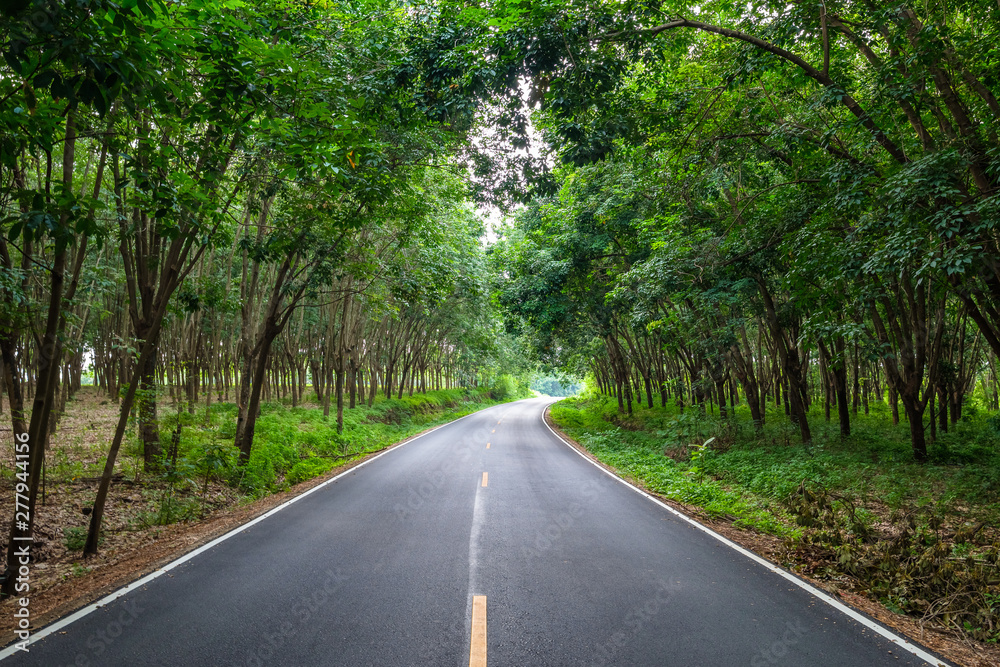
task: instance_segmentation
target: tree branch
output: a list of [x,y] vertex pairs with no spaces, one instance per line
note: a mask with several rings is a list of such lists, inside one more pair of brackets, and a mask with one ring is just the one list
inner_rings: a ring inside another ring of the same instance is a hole
[[872,135],[877,142],[889,153],[896,162],[903,164],[910,162],[903,152],[882,130],[854,98],[832,80],[828,73],[818,70],[799,56],[757,37],[743,32],[706,23],[681,18],[650,28],[633,31],[621,31],[604,35],[594,41],[611,40],[626,34],[647,34],[654,36],[675,28],[686,27],[745,42],[797,66],[808,76],[823,86],[840,94],[840,100]]

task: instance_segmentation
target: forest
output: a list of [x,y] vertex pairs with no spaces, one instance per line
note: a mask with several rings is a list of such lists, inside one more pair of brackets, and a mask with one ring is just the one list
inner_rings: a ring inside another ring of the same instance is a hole
[[791,541],[773,555],[801,572],[849,585],[891,608],[989,643],[998,640],[998,497],[1000,298],[998,219],[1000,199],[999,6],[995,3],[865,2],[642,4],[553,9],[536,24],[558,55],[530,79],[529,95],[541,102],[532,119],[554,158],[550,186],[511,215],[491,252],[509,328],[526,337],[542,361],[587,376],[591,395],[553,407],[553,418],[603,461],[658,493]]
[[[491,299],[483,246],[484,223],[472,204],[459,151],[471,128],[471,108],[452,119],[418,101],[420,21],[404,21],[405,10],[387,5],[353,8],[302,4],[52,2],[10,8],[3,24],[4,54],[0,140],[3,221],[0,242],[0,335],[10,454],[4,473],[26,498],[28,522],[10,516],[8,572],[12,570],[16,539],[31,536],[49,472],[49,487],[70,481],[49,461],[48,441],[83,385],[118,405],[117,424],[100,450],[84,554],[98,552],[105,506],[126,455],[137,454],[148,485],[193,476],[183,466],[201,469],[205,479],[239,474],[240,485],[253,493],[256,463],[254,434],[264,403],[286,401],[293,409],[308,400],[335,424],[333,443],[344,433],[345,411],[416,393],[445,392],[483,388],[497,398],[515,394],[528,369],[516,339],[505,334]],[[213,441],[193,449],[184,427],[196,424],[195,413],[205,425],[220,423]],[[24,442],[27,456],[14,459],[14,443]]]
[[[180,478],[259,492],[295,466],[298,450],[277,465],[257,426],[286,410],[313,410],[336,447],[323,456],[346,456],[370,413],[384,422],[467,401],[508,401],[535,389],[554,396],[585,390],[552,416],[584,441],[624,430],[669,466],[675,458],[696,478],[734,479],[718,457],[741,450],[781,471],[766,494],[792,500],[800,524],[854,536],[811,546],[859,577],[899,553],[846,557],[845,545],[884,545],[833,489],[808,487],[800,469],[767,447],[810,459],[845,452],[905,486],[894,512],[930,497],[944,517],[883,518],[891,525],[945,522],[950,550],[899,576],[935,581],[962,556],[962,584],[876,592],[891,608],[931,618],[983,642],[998,639],[996,503],[1000,488],[1000,3],[981,0],[917,3],[873,0],[714,2],[600,1],[189,0],[15,0],[3,9],[0,83],[0,331],[5,483],[25,496],[29,522],[10,516],[6,571],[12,571],[15,540],[32,535],[46,484],[59,484],[51,442],[81,391],[113,403],[116,418],[87,469],[85,554],[98,554],[106,505],[130,456],[134,480],[170,499]],[[266,470],[270,481],[247,487],[247,470]],[[966,484],[922,491],[934,476]],[[914,527],[912,551],[935,542]],[[972,508],[964,515],[947,508],[958,498]],[[489,210],[504,220],[488,230]]]
[[[873,400],[888,402],[894,423],[908,421],[914,459],[927,460],[927,441],[956,423],[973,394],[984,409],[996,410],[1000,278],[996,240],[998,160],[994,22],[976,20],[977,11],[918,15],[902,6],[868,7],[858,15],[825,10],[813,26],[812,6],[802,2],[759,35],[681,18],[637,30],[646,40],[612,32],[597,42],[612,52],[640,49],[617,63],[594,50],[594,63],[577,63],[578,77],[562,79],[538,127],[559,146],[558,190],[520,211],[497,255],[513,279],[502,283],[500,298],[542,338],[536,344],[564,362],[573,353],[604,393],[616,395],[620,411],[631,413],[633,400],[718,404],[721,415],[739,391],[758,427],[764,422],[764,402],[783,403],[803,442],[811,441],[809,408],[821,402],[827,420],[834,405],[842,434],[850,435],[850,413]],[[596,100],[584,110],[563,101],[564,88],[583,87],[589,76]],[[686,28],[685,49],[660,36]],[[983,3],[978,9],[995,17],[998,7]],[[764,18],[743,15],[750,26]]]

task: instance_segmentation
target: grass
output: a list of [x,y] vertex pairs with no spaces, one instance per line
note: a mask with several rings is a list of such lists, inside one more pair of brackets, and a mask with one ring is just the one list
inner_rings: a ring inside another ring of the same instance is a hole
[[638,406],[631,416],[618,415],[616,402],[606,397],[591,395],[563,400],[551,408],[552,419],[600,460],[660,495],[701,508],[712,516],[730,519],[734,524],[785,538],[784,564],[838,582],[849,576],[856,590],[869,594],[890,607],[940,624],[971,638],[991,643],[1000,640],[1000,608],[994,587],[1000,552],[1000,418],[969,406],[963,419],[929,446],[930,462],[914,463],[907,424],[892,425],[887,405],[875,402],[869,414],[852,415],[852,436],[841,439],[837,422],[826,422],[818,409],[809,416],[814,441],[806,447],[797,440],[798,431],[780,409],[770,408],[763,429],[755,430],[746,409],[738,406],[727,420],[689,408],[682,413],[676,407]]
[[[370,407],[363,403],[353,409],[344,409],[344,431],[338,434],[335,413],[324,417],[322,407],[313,401],[293,408],[285,400],[264,403],[257,421],[253,447],[247,464],[240,466],[234,441],[237,406],[223,401],[193,411],[174,412],[160,395],[160,443],[164,453],[158,470],[144,472],[142,445],[132,419],[116,469],[122,483],[113,485],[123,501],[118,516],[104,528],[116,534],[157,528],[179,522],[198,521],[214,509],[248,503],[318,476],[437,425],[443,424],[488,406],[514,400],[531,393],[511,382],[498,382],[487,388],[452,389],[387,399],[380,395]],[[71,414],[61,426],[62,441],[49,448],[42,502],[62,533],[61,545],[71,552],[80,550],[86,529],[80,526],[80,511],[90,509],[89,486],[102,474],[114,409],[107,400],[99,403],[108,414]],[[16,483],[15,467],[0,466],[0,481],[11,484]],[[172,441],[179,423],[181,432],[174,457]]]
[[732,519],[736,525],[782,536],[792,535],[796,530],[776,505],[764,498],[742,493],[706,475],[706,464],[711,460],[711,450],[706,448],[692,461],[690,456],[672,458],[664,454],[667,449],[678,449],[680,438],[686,438],[684,445],[701,444],[711,436],[704,436],[708,425],[683,419],[671,425],[664,423],[661,414],[645,423],[630,422],[627,427],[614,423],[616,407],[603,398],[578,399],[570,398],[553,405],[551,409],[552,418],[565,432],[578,441],[600,460],[625,475],[638,481],[647,488],[667,498],[702,508],[712,517]]
[[363,404],[353,409],[345,409],[343,434],[338,432],[334,413],[325,418],[320,407],[291,407],[281,402],[264,403],[256,425],[253,448],[246,466],[236,466],[238,452],[232,444],[237,413],[236,404],[218,403],[194,413],[181,412],[161,418],[161,441],[168,454],[173,432],[179,420],[181,429],[176,470],[170,467],[165,474],[178,478],[171,480],[171,488],[183,487],[187,490],[206,487],[209,479],[224,479],[252,499],[283,490],[290,486],[325,473],[332,468],[388,446],[433,426],[447,422],[487,406],[516,398],[504,392],[491,392],[485,389],[449,389],[389,399],[379,397],[370,408]]
[[[886,406],[877,404],[870,414],[853,416],[851,437],[842,440],[837,423],[826,423],[817,409],[809,416],[814,439],[808,448],[797,441],[797,430],[772,406],[761,432],[755,432],[748,414],[740,406],[729,421],[688,408],[682,415],[676,407],[638,407],[630,417],[618,416],[615,402],[605,397],[591,396],[564,400],[552,407],[553,420],[605,462],[664,491],[666,496],[710,509],[698,500],[705,492],[696,491],[679,482],[692,480],[692,468],[705,476],[701,483],[711,488],[718,485],[754,507],[772,507],[788,498],[804,480],[853,497],[878,497],[889,510],[918,505],[939,504],[966,517],[1000,524],[1000,418],[972,412],[929,447],[930,463],[922,465],[913,461],[907,425],[892,426]],[[716,438],[694,463],[690,459],[690,451],[710,438]],[[753,525],[752,517],[743,517]]]

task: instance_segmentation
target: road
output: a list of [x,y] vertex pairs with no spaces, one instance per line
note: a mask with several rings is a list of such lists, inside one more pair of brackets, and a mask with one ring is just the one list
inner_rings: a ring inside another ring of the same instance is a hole
[[6,658],[4,666],[220,667],[225,665],[470,666],[517,667],[627,665],[729,666],[740,665],[838,666],[923,665],[927,662],[820,599],[793,579],[753,559],[605,473],[555,436],[541,420],[547,399],[532,399],[485,409],[387,452],[152,578]]

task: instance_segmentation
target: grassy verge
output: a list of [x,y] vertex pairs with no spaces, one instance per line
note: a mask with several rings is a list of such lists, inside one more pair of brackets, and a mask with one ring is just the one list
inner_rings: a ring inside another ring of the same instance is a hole
[[616,403],[602,396],[567,399],[551,407],[552,419],[600,460],[663,496],[704,509],[711,516],[733,520],[734,525],[784,537],[783,565],[839,583],[881,601],[887,607],[949,628],[979,641],[996,643],[1000,637],[1000,417],[974,412],[931,445],[931,463],[921,466],[912,461],[906,424],[892,425],[885,405],[877,404],[870,415],[856,415],[851,438],[841,439],[837,424],[824,422],[821,412],[811,415],[815,441],[808,448],[796,442],[796,431],[782,413],[769,414],[764,429],[755,431],[747,414],[740,407],[726,420],[688,408],[682,414],[674,407],[639,407],[632,416],[618,416]]
[[[363,404],[344,412],[344,431],[338,434],[335,413],[324,417],[321,406],[309,403],[294,408],[283,402],[264,402],[257,423],[252,451],[246,465],[238,466],[238,451],[233,442],[238,407],[232,403],[216,403],[210,407],[161,415],[160,438],[164,453],[158,472],[143,472],[142,447],[134,431],[119,464],[123,479],[141,480],[138,498],[132,498],[125,525],[111,529],[134,531],[201,519],[214,510],[246,503],[277,493],[359,459],[434,426],[445,423],[485,407],[520,398],[516,393],[495,387],[491,389],[449,389],[389,399],[380,396],[371,407]],[[56,452],[50,473],[57,480],[96,479],[104,465],[102,458],[92,459],[64,447]],[[86,532],[82,526],[63,527],[64,545],[69,552],[81,549]]]
[[[237,405],[224,402],[190,411],[161,412],[159,435],[164,457],[153,471],[144,471],[141,441],[133,429],[117,465],[117,480],[112,488],[115,495],[101,539],[146,531],[181,522],[200,521],[212,513],[255,501],[346,465],[436,425],[442,424],[483,408],[522,397],[517,388],[500,383],[491,388],[443,390],[388,399],[379,396],[370,408],[364,404],[345,410],[343,433],[338,433],[335,415],[324,416],[322,407],[314,403],[293,407],[283,402],[264,403],[257,421],[253,447],[246,465],[238,465],[238,449],[233,445]],[[113,427],[116,407],[92,394],[85,399],[91,413],[74,414],[71,409],[56,446],[51,447],[46,467],[47,491],[40,516],[38,545],[42,559],[69,557],[83,549],[92,494],[104,466],[107,430]],[[14,468],[0,468],[0,485],[15,483]]]
[[371,407],[363,405],[344,411],[344,431],[338,434],[335,416],[325,417],[319,406],[291,407],[280,402],[264,403],[256,426],[253,449],[246,466],[236,466],[237,450],[232,444],[236,419],[236,404],[223,403],[193,413],[180,412],[161,419],[161,441],[171,443],[176,427],[181,424],[176,460],[166,444],[165,480],[187,492],[187,502],[192,502],[198,489],[212,480],[223,480],[252,499],[284,490],[295,484],[323,474],[332,468],[362,457],[432,427],[455,419],[488,406],[514,400],[516,396],[485,389],[450,389],[389,399],[379,397]]
[[[90,387],[80,391],[70,406],[49,446],[41,504],[36,516],[33,548],[32,597],[34,619],[59,616],[85,600],[90,600],[160,563],[231,529],[282,502],[284,491],[296,492],[295,485],[337,469],[427,429],[478,410],[519,398],[518,388],[501,382],[488,389],[438,391],[395,399],[380,398],[372,405],[345,411],[344,434],[337,434],[335,416],[324,417],[320,406],[314,403],[294,408],[282,401],[263,404],[249,464],[239,467],[233,441],[236,407],[224,402],[176,414],[166,400],[161,402],[161,443],[166,453],[158,471],[142,472],[142,450],[133,430],[120,457],[109,497],[99,555],[83,559],[82,554],[89,516],[110,438],[118,418],[118,405]],[[13,496],[14,467],[0,465],[0,486]],[[0,507],[0,523],[12,521],[12,504]],[[181,427],[174,458],[171,443],[179,423]]]
[[[781,536],[792,535],[797,531],[776,505],[764,498],[742,493],[706,475],[704,466],[711,457],[712,450],[692,448],[684,457],[672,457],[665,455],[666,432],[655,419],[647,423],[640,417],[632,419],[627,428],[613,422],[616,408],[604,399],[567,399],[552,406],[550,413],[554,422],[601,461],[664,497],[704,509],[711,517],[732,519],[735,525]],[[680,430],[692,429],[703,430],[709,425],[683,419],[679,424]],[[698,442],[708,439],[698,435]]]

